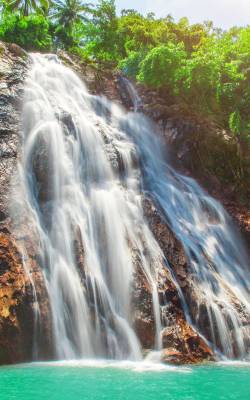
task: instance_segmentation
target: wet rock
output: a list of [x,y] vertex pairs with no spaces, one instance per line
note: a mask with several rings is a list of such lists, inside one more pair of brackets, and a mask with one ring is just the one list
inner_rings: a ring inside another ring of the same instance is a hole
[[180,364],[195,363],[205,360],[211,360],[214,358],[213,353],[208,345],[188,322],[184,313],[183,301],[186,300],[181,298],[178,290],[177,285],[181,287],[184,294],[186,289],[188,293],[192,284],[192,280],[185,254],[180,242],[176,239],[163,217],[156,208],[151,198],[145,196],[143,203],[144,213],[148,220],[150,227],[163,251],[169,266],[163,266],[160,272],[159,286],[158,290],[161,307],[162,319],[162,323],[165,327],[162,333],[163,357],[164,362]]
[[135,331],[137,335],[140,340],[141,344],[144,349],[153,349],[155,345],[155,323],[153,307],[152,298],[152,292],[148,282],[140,267],[139,259],[135,260],[136,270],[137,271],[134,277],[133,286],[132,304],[133,306],[133,324]]
[[8,49],[14,56],[23,58],[24,60],[28,58],[28,53],[23,49],[21,47],[14,43],[9,43],[11,44],[7,44]]
[[19,106],[22,90],[22,83],[25,77],[26,69],[22,58],[16,56],[8,50],[8,47],[2,43],[0,43],[1,47],[0,62],[0,212],[5,213],[5,208],[8,203],[7,199],[10,187],[10,180],[12,172],[15,167],[19,140],[18,136],[20,119]]
[[133,107],[133,103],[129,92],[125,83],[124,77],[122,75],[118,74],[116,78],[116,82],[121,99],[124,106],[128,109],[132,109]]
[[79,273],[80,276],[83,282],[86,280],[85,261],[85,251],[80,227],[78,226],[72,226],[73,247],[75,251],[75,258]]
[[143,202],[143,207],[145,215],[148,218],[149,224],[160,246],[163,250],[166,257],[170,265],[174,267],[174,273],[176,274],[180,281],[184,280],[187,276],[188,272],[188,265],[184,250],[181,244],[175,237],[172,232],[169,228],[167,222],[157,209],[153,202],[151,198],[145,196]]
[[177,365],[199,363],[205,361],[210,361],[214,360],[214,356],[212,351],[209,347],[205,342],[197,333],[186,321],[182,319],[178,319],[176,324],[170,327],[166,327],[163,332],[163,344],[162,361],[166,363],[177,364]]

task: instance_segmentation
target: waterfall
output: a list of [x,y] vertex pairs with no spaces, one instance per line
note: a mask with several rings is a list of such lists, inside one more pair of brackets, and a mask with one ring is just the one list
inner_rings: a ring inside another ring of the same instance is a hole
[[124,88],[128,95],[132,103],[134,112],[138,112],[138,111],[142,105],[142,101],[137,91],[134,86],[128,79],[121,75],[121,76],[118,77],[121,87],[122,86],[121,90],[122,89]]
[[[25,88],[23,112],[23,150],[19,168],[20,197],[39,238],[40,259],[49,299],[52,317],[53,342],[56,359],[69,359],[87,357],[107,357],[117,359],[140,359],[142,355],[141,345],[134,328],[132,292],[139,268],[149,285],[152,297],[155,331],[155,349],[160,351],[162,323],[158,291],[161,268],[171,269],[144,215],[143,208],[143,194],[147,191],[182,244],[189,261],[193,283],[192,295],[197,305],[197,313],[193,316],[189,299],[175,280],[187,318],[202,334],[206,335],[214,348],[220,348],[225,356],[247,358],[247,325],[245,321],[249,316],[249,270],[244,247],[223,207],[203,191],[194,180],[180,175],[166,162],[160,139],[154,134],[152,124],[141,113],[127,113],[119,107],[102,97],[90,95],[85,86],[75,73],[61,64],[55,55],[34,55]],[[209,332],[203,332],[201,313],[206,313],[209,320]]]

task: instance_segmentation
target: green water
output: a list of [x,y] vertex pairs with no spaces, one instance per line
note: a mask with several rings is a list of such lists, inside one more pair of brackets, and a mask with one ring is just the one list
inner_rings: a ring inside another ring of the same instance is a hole
[[32,364],[0,368],[0,400],[7,400],[42,400],[78,400],[82,399],[91,400],[101,399],[118,400],[195,400],[199,399],[206,400],[250,400],[250,364],[215,365],[198,367],[175,368],[149,365],[145,366],[141,363],[134,364],[130,363],[109,364],[105,363],[80,363],[72,362],[68,363]]

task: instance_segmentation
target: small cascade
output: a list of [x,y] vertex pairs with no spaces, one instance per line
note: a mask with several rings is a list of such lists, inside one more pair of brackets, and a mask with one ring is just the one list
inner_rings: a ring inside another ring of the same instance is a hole
[[[102,97],[90,95],[84,85],[74,72],[62,65],[55,56],[34,54],[25,89],[23,112],[23,152],[19,167],[20,197],[39,239],[39,258],[47,288],[52,316],[53,343],[57,359],[91,358],[98,357],[138,360],[142,359],[142,348],[134,327],[135,305],[133,299],[133,286],[141,273],[150,289],[155,329],[154,351],[161,351],[162,318],[158,292],[161,281],[161,271],[165,269],[174,274],[144,215],[143,198],[145,191],[149,193],[170,227],[183,246],[190,264],[190,278],[192,282],[192,294],[183,292],[177,280],[173,279],[181,298],[186,317],[211,343],[215,350],[219,349],[227,357],[247,358],[247,340],[246,319],[250,316],[249,295],[249,273],[247,259],[241,240],[235,233],[230,219],[220,204],[204,193],[194,180],[180,175],[167,164],[159,138],[153,132],[153,125],[140,113],[128,113]],[[135,112],[138,108],[139,98],[129,81]],[[204,318],[208,320],[205,331],[203,322]]]
[[[124,93],[126,97],[127,95],[131,101],[133,107],[133,111],[136,112],[138,112],[142,106],[142,101],[137,91],[131,82],[125,77],[121,75],[120,77],[119,75],[119,83],[122,89],[123,95]],[[126,99],[124,99],[125,101],[126,103]]]

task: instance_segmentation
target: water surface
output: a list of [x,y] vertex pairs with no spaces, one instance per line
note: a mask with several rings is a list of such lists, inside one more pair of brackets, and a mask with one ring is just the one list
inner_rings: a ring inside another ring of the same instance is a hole
[[99,399],[116,400],[200,400],[250,400],[250,364],[244,363],[219,364],[194,367],[178,367],[164,366],[160,364],[146,363],[91,361],[73,361],[71,362],[39,363],[5,367],[0,368],[0,400],[34,400],[48,400],[71,400],[80,399],[95,400]]

